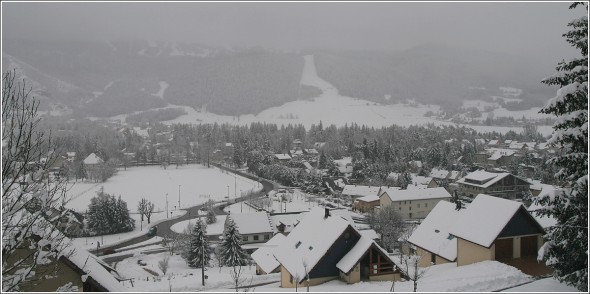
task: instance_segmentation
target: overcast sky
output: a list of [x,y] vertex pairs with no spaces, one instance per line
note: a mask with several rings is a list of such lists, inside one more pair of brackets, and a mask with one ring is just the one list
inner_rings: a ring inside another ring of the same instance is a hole
[[522,55],[530,55],[553,60],[571,56],[577,52],[572,50],[561,35],[567,30],[566,25],[572,18],[586,14],[585,9],[568,10],[568,3],[148,3],[4,3],[2,5],[2,28],[4,37],[47,38],[80,38],[98,40],[126,38],[197,42],[217,46],[259,46],[275,48],[305,48],[310,47],[356,49],[406,49],[419,44],[434,42],[462,47],[479,48]]

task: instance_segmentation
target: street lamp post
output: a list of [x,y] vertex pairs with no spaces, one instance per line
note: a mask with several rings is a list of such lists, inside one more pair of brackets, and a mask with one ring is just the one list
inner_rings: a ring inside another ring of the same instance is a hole
[[179,195],[177,196],[179,196],[178,201],[178,209],[180,209],[180,189],[181,185],[178,185],[178,189],[179,187],[178,191]]
[[[243,211],[243,198],[241,202],[240,201],[241,207],[241,214]],[[241,192],[240,196],[242,197],[242,190],[240,190]]]
[[166,215],[168,219],[168,200],[167,199],[168,193],[166,193]]
[[227,185],[228,193],[227,192],[228,197],[227,195],[228,201],[229,204],[229,198],[230,200],[229,195],[230,197],[229,192],[229,185]]

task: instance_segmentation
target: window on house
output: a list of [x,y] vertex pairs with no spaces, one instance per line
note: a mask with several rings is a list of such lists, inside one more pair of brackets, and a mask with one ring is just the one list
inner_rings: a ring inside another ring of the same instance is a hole
[[253,237],[255,241],[259,240],[259,236],[258,235],[254,235]]
[[409,213],[409,218],[412,218],[412,213]]
[[420,204],[417,204],[417,208],[420,208]]
[[409,206],[409,210],[413,209],[411,208],[413,207]]
[[248,241],[248,236],[243,236],[243,241]]
[[270,235],[269,234],[265,234],[264,237],[265,240],[269,240],[270,239]]
[[424,207],[427,207],[427,203],[426,204],[425,202]]
[[435,264],[436,262],[436,255],[433,253],[431,253],[431,264]]

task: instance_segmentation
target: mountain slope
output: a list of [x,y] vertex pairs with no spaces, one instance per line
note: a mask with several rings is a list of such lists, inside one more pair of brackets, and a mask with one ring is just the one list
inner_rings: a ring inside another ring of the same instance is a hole
[[[169,103],[190,106],[196,109],[204,107],[211,111],[219,114],[234,115],[259,112],[270,107],[277,106],[289,101],[308,98],[319,94],[318,90],[299,86],[304,58],[296,54],[272,52],[260,49],[245,49],[233,50],[205,47],[195,44],[182,44],[141,41],[93,42],[83,41],[46,41],[6,40],[3,54],[23,64],[30,64],[31,68],[23,68],[23,74],[31,79],[31,83],[48,90],[48,97],[53,97],[53,102],[62,102],[82,113],[95,116],[110,116],[164,106]],[[76,94],[64,98],[62,93],[56,90],[58,86],[56,81],[61,81],[77,88]],[[162,98],[154,96],[163,81],[169,85]],[[9,63],[3,70],[9,70]]]
[[392,103],[413,98],[422,103],[431,103],[444,106],[448,109],[457,109],[463,99],[490,99],[494,96],[500,96],[505,93],[499,87],[509,87],[521,89],[522,108],[529,108],[543,103],[554,94],[553,90],[539,83],[544,76],[543,72],[550,72],[552,68],[543,68],[535,60],[496,53],[474,50],[453,48],[431,44],[417,47],[396,54],[368,52],[323,52],[315,56],[319,75],[337,87],[343,95],[361,98],[378,102]]

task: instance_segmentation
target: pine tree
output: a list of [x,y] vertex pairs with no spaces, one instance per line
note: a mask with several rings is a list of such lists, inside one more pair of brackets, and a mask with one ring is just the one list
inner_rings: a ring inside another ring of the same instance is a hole
[[120,195],[118,199],[113,196],[108,194],[101,190],[97,192],[97,196],[92,198],[88,209],[87,220],[89,230],[94,232],[99,235],[109,234],[132,231],[135,227],[135,221],[130,217],[126,202],[122,200]]
[[242,238],[234,222],[229,218],[228,224],[224,232],[224,237],[222,242],[220,246],[221,248],[221,261],[223,265],[228,266],[243,266],[248,264],[248,255],[242,247]]
[[207,224],[212,224],[217,222],[216,214],[215,213],[213,209],[214,208],[210,206],[209,208],[208,206],[206,220]]
[[[205,234],[205,225],[200,218],[193,227],[191,232],[189,249],[185,257],[189,266],[195,268],[200,268],[204,265],[205,266],[209,266],[210,257],[209,248],[209,242]],[[202,262],[204,257],[204,263]]]
[[[588,291],[588,136],[588,53],[587,49],[588,35],[588,20],[586,16],[572,21],[567,25],[573,29],[563,35],[572,46],[580,50],[582,56],[568,61],[561,61],[556,68],[559,73],[542,81],[548,85],[559,85],[557,96],[551,99],[540,112],[557,115],[557,120],[553,127],[554,131],[549,142],[558,149],[558,155],[548,162],[560,169],[555,176],[569,187],[565,192],[553,197],[545,197],[539,201],[544,207],[540,214],[556,217],[557,225],[549,230],[546,236],[547,241],[541,249],[539,258],[545,257],[555,270],[554,275],[561,281],[574,286],[579,290],[584,292]],[[581,4],[588,10],[588,3],[575,3],[570,6],[570,10]]]

